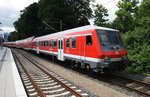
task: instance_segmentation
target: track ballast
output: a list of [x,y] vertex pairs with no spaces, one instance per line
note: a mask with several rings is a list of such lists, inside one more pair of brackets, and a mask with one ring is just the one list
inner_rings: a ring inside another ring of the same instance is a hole
[[27,92],[28,96],[33,97],[38,97],[36,96],[45,97],[69,97],[81,97],[90,96],[85,92],[81,90],[81,89],[64,79],[60,76],[50,71],[48,71],[40,66],[35,62],[19,52],[13,50],[13,55],[20,73],[22,79]]

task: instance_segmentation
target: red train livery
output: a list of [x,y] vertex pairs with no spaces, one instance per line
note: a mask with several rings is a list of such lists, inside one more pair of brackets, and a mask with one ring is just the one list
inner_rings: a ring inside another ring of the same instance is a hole
[[[85,26],[72,29],[56,33],[43,36],[34,38],[35,37],[31,37],[23,40],[17,41],[13,44],[18,47],[24,48],[24,49],[36,51],[38,55],[39,54],[42,53],[51,55],[55,57],[57,59],[61,61],[68,61],[74,67],[78,67],[83,68],[90,69],[96,72],[100,72],[102,73],[106,70],[120,70],[124,65],[125,60],[126,62],[126,58],[127,52],[124,46],[118,30],[102,27],[87,25],[89,26]],[[4,44],[10,46],[9,42]]]

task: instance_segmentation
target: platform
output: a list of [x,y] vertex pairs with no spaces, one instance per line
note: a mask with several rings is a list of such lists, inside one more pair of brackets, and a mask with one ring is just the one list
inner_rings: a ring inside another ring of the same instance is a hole
[[0,97],[27,97],[25,90],[23,86],[23,84],[20,77],[15,63],[10,49],[9,48],[5,48],[5,47],[1,50],[0,48]]

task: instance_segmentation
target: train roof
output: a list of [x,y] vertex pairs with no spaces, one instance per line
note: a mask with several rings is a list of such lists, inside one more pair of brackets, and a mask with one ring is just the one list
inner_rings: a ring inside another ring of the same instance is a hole
[[117,31],[119,31],[114,29],[103,27],[92,25],[87,25],[85,26],[79,27],[67,30],[66,30],[59,32],[55,33],[42,36],[38,37],[37,37],[34,39],[35,41],[39,39],[41,39],[52,36],[57,36],[58,37],[64,34],[68,34],[74,32],[78,32],[88,30],[93,30],[97,29],[106,30]]

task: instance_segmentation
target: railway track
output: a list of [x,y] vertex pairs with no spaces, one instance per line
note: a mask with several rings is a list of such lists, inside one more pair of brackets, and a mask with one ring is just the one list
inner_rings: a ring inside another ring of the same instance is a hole
[[150,84],[148,83],[144,83],[144,82],[133,79],[128,78],[120,76],[115,74],[111,74],[110,76],[112,77],[109,79],[109,83],[110,82],[113,84],[115,84],[119,86],[127,89],[131,91],[133,91],[141,95],[141,96],[150,97]]
[[76,86],[68,81],[64,79],[60,76],[50,71],[48,71],[40,66],[35,62],[31,59],[26,56],[21,54],[21,53],[14,50],[12,50],[13,55],[16,63],[19,70],[20,74],[21,77],[27,92],[28,96],[33,97],[63,97],[85,97],[90,95],[83,90],[82,90],[77,86]]
[[[119,87],[124,88],[130,91],[132,91],[138,94],[139,94],[144,97],[150,97],[150,85],[149,83],[145,83],[137,80],[127,78],[117,75],[113,74],[105,76],[106,75],[102,76],[96,74],[92,74],[92,78],[94,78],[93,81],[95,78],[101,81],[105,81],[104,82],[119,86]],[[88,74],[84,72],[83,74],[82,71],[78,71],[76,72],[80,72],[82,76],[82,74],[88,75]]]

